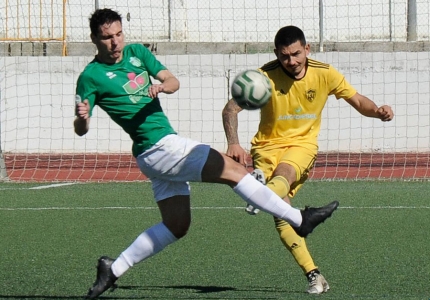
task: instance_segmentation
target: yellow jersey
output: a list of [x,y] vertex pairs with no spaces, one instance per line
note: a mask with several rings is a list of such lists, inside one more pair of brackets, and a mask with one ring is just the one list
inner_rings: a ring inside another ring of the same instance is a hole
[[289,74],[281,65],[278,60],[270,61],[259,69],[270,79],[272,87],[272,96],[268,103],[261,110],[261,118],[258,131],[250,143],[255,148],[262,146],[285,144],[309,143],[317,145],[317,139],[321,126],[321,114],[329,95],[334,95],[338,99],[340,98],[349,99],[357,92],[346,80],[342,74],[329,64],[324,63],[308,58],[306,68],[307,68],[305,76],[300,79],[296,79]]

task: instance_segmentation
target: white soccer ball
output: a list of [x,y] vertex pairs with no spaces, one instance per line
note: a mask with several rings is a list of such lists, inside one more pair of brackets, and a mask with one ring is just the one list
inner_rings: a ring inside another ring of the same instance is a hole
[[231,93],[233,98],[236,102],[241,108],[251,110],[258,109],[264,106],[270,99],[272,94],[272,90],[269,79],[265,75],[260,72],[256,70],[247,70],[238,74],[233,81],[231,88]]

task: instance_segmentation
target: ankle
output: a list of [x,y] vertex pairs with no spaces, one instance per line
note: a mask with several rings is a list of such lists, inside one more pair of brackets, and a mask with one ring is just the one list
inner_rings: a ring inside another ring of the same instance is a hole
[[313,269],[315,270],[312,270],[306,273],[305,275],[307,278],[315,276],[316,274],[320,274],[320,271],[317,269]]

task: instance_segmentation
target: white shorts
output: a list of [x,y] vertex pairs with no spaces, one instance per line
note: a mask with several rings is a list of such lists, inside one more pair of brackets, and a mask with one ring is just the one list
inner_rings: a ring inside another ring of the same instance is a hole
[[154,194],[156,202],[176,195],[190,195],[190,190],[188,182],[201,182],[201,173],[209,154],[210,146],[187,138],[181,137],[175,134],[171,134],[164,137],[153,146],[138,156],[136,160],[141,172],[151,180]]

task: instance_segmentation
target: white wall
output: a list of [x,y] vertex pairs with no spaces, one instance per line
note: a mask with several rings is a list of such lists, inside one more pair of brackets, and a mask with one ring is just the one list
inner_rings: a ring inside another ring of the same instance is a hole
[[[383,123],[378,120],[364,118],[344,102],[330,98],[323,114],[324,119],[320,139],[320,151],[385,152],[430,151],[430,79],[429,52],[369,53],[347,53],[329,52],[311,55],[313,58],[330,63],[337,67],[356,88],[379,104],[391,104],[396,114],[393,122]],[[73,131],[75,83],[80,72],[93,57],[0,57],[1,85],[0,119],[1,123],[1,149],[5,152],[69,153],[74,152],[129,152],[131,148],[130,139],[100,109],[96,109],[87,137],[77,137]],[[272,54],[234,55],[175,55],[158,57],[180,80],[181,88],[176,94],[161,96],[165,110],[173,125],[181,135],[203,141],[222,151],[227,148],[221,119],[221,111],[228,98],[229,86],[227,77],[233,78],[237,71],[255,68],[274,58]],[[240,117],[240,141],[245,148],[249,148],[249,142],[256,129],[259,117],[258,112],[241,112]]]

